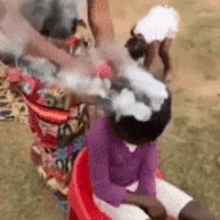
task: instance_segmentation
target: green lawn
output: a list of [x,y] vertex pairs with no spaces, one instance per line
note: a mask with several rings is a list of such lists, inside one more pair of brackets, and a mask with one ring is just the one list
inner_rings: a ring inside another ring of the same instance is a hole
[[[133,0],[121,1],[116,1],[110,0],[110,5],[115,26],[117,39],[123,44],[129,35],[128,31],[141,16],[145,15],[152,5],[157,4],[165,4],[169,3],[173,6],[180,12],[181,20],[181,25],[180,32],[172,49],[172,56],[175,67],[175,71],[173,75],[174,95],[174,115],[172,127],[165,138],[162,153],[167,180],[181,187],[200,201],[204,201],[210,208],[210,210],[216,217],[220,218],[220,171],[217,162],[220,155],[220,99],[217,95],[220,90],[219,70],[220,68],[219,60],[220,42],[220,15],[219,13],[220,5],[218,1],[198,0],[185,0],[181,1],[175,0],[147,1],[143,0],[139,0],[138,3]],[[0,147],[1,152],[0,157],[1,164],[0,169],[0,195],[2,199],[0,201],[0,214],[6,220],[59,220],[63,219],[62,214],[57,206],[52,202],[50,193],[46,187],[39,179],[36,170],[31,164],[29,157],[29,153],[31,144],[31,135],[28,129],[23,125],[12,122],[0,122],[0,130],[1,134]]]
[[60,209],[52,201],[50,192],[40,179],[35,169],[31,164],[29,154],[31,143],[31,134],[26,126],[15,122],[0,122],[0,129],[1,133],[0,148],[1,152],[0,157],[1,164],[0,169],[0,194],[2,199],[0,201],[0,215],[6,220],[39,220],[64,219]]

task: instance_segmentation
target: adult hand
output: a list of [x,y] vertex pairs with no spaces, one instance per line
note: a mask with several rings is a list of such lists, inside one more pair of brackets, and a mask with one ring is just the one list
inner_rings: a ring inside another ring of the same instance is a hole
[[131,59],[126,49],[120,45],[114,40],[110,40],[112,41],[101,41],[97,46],[97,50],[99,54],[100,57],[108,63],[111,67],[113,71],[112,80],[114,80],[120,77],[123,72],[124,65]]

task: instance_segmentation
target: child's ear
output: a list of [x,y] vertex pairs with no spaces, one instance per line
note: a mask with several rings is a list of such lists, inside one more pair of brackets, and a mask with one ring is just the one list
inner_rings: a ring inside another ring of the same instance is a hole
[[128,50],[132,58],[136,60],[140,57],[143,57],[146,49],[146,44],[142,37],[133,37],[129,39],[125,45],[125,46]]

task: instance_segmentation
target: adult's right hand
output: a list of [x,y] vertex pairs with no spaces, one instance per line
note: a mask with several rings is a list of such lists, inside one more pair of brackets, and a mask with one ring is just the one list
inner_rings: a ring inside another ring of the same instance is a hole
[[97,52],[102,59],[110,65],[113,71],[113,74],[111,78],[112,80],[116,80],[121,77],[121,75],[123,72],[124,66],[129,59],[131,59],[126,49],[120,45],[119,45],[117,41],[113,40],[109,40],[111,41],[103,41],[98,43],[96,50],[97,48]]

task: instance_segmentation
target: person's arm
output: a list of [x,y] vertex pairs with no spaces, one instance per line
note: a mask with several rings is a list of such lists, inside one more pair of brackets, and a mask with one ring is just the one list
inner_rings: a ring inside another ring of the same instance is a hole
[[161,170],[162,172],[163,168],[163,160],[162,156],[161,151],[163,144],[163,136],[161,137],[159,137],[156,142],[157,150],[157,158],[158,170]]
[[115,38],[114,27],[111,18],[110,10],[108,0],[88,0],[88,18],[91,29],[97,45],[102,41],[107,41],[112,40]]
[[0,18],[0,26],[1,30],[11,41],[14,45],[19,51],[19,53],[23,52],[29,55],[40,56],[55,62],[61,66],[69,69],[73,68],[75,64],[82,63],[86,59],[81,59],[77,57],[73,57],[63,50],[58,48],[50,42],[43,36],[38,33],[25,19],[21,14],[20,9],[21,5],[25,3],[25,0],[10,1],[6,0],[1,0],[1,11],[4,12]]
[[160,41],[159,43],[159,41],[155,41],[149,44],[148,45],[145,51],[145,55],[144,66],[149,72],[151,72],[155,71],[156,60],[159,56]]
[[140,194],[136,192],[128,192],[128,197],[126,201],[123,203],[128,204],[129,204],[137,206],[147,213],[151,218],[153,220],[165,220],[167,219],[167,215],[166,211],[164,207],[156,198],[152,197],[148,197],[144,195]]
[[117,75],[123,71],[123,66],[130,57],[128,51],[123,47],[118,44],[115,38],[114,26],[111,17],[109,5],[108,0],[88,0],[88,16],[89,24],[95,39],[95,46],[101,58],[111,66],[113,70],[113,78],[117,78]]
[[154,144],[147,146],[142,162],[140,166],[140,171],[139,184],[138,189],[134,192],[129,194],[128,200],[125,202],[128,203],[133,204],[138,206],[147,211],[151,218],[154,219],[166,219],[166,213],[165,209],[161,203],[156,199],[156,187],[155,182],[157,166],[157,151],[156,146],[157,145]]
[[138,192],[140,192],[147,196],[155,197],[156,195],[156,187],[155,182],[157,167],[157,149],[155,144],[151,144],[146,147],[142,161],[140,166],[140,170],[139,185],[137,191]]

